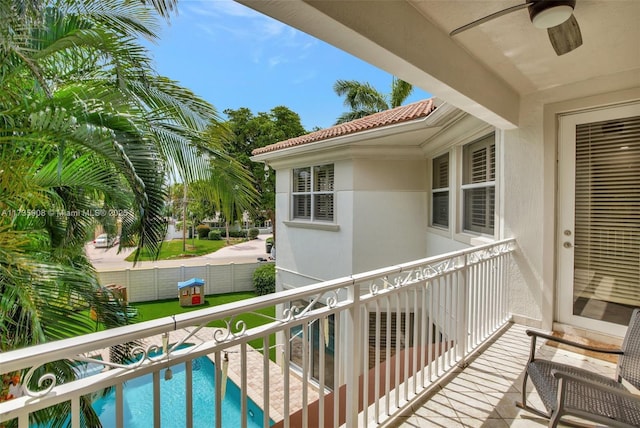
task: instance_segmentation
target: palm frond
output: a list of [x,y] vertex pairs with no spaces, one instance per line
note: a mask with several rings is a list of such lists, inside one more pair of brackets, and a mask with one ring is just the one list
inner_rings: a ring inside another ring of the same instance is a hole
[[411,94],[413,91],[413,86],[409,83],[395,77],[393,77],[390,98],[390,107],[393,108],[401,106]]

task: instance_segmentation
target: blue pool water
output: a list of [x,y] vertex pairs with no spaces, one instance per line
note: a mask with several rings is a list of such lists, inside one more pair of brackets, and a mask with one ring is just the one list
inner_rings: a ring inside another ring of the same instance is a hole
[[[193,428],[215,426],[215,366],[206,356],[193,360],[192,382],[193,388]],[[124,425],[128,428],[147,428],[153,424],[153,386],[152,375],[150,374],[126,382],[123,389],[124,403]],[[174,377],[170,380],[164,380],[164,369],[161,373],[160,385],[161,405],[161,427],[174,428],[185,427],[186,410],[185,385],[186,376],[184,364],[179,364],[171,367]],[[222,426],[227,427],[239,427],[241,422],[240,388],[227,378],[225,398],[222,402]],[[115,390],[112,390],[109,394],[95,401],[93,405],[104,427],[115,427]],[[263,413],[262,409],[249,399],[247,421],[249,427],[262,427]]]

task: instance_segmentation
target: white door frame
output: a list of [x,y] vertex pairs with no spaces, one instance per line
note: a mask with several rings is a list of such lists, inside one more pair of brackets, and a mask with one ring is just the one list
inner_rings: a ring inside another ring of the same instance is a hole
[[614,119],[624,117],[640,115],[640,102],[635,102],[559,115],[558,132],[558,187],[556,252],[557,256],[556,309],[556,321],[577,327],[617,336],[623,336],[626,330],[626,326],[579,316],[573,314],[574,252],[575,191],[575,155],[576,125]]

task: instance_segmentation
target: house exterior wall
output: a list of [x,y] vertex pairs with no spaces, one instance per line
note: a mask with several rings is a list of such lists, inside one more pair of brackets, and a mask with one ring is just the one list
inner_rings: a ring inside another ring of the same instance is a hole
[[[335,187],[335,228],[327,228],[290,220],[292,167],[276,168],[276,254],[279,271],[277,281],[280,290],[319,282],[425,257],[426,251],[424,232],[426,225],[426,161],[422,159],[403,160],[365,159],[347,159],[334,161]],[[308,166],[302,157],[298,166]]]
[[355,159],[353,163],[354,184],[353,201],[354,216],[353,235],[353,273],[361,272],[425,257],[426,245],[423,234],[427,224],[426,197],[428,183],[426,173],[426,160]]
[[[351,274],[352,258],[353,209],[352,184],[352,167],[349,161],[327,161],[321,163],[334,163],[335,189],[335,209],[337,230],[316,229],[303,223],[290,221],[290,214],[292,179],[292,167],[276,168],[276,255],[279,272],[277,280],[278,289],[282,289],[311,284]],[[296,167],[303,167],[311,164],[302,159]]]

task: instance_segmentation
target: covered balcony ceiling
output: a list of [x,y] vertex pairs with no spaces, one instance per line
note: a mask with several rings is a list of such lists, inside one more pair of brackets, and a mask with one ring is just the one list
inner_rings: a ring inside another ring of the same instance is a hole
[[518,125],[520,102],[525,95],[540,93],[541,102],[552,102],[572,97],[581,97],[640,84],[640,2],[632,0],[608,1],[578,0],[574,12],[582,33],[583,45],[562,56],[555,55],[546,30],[533,27],[527,9],[522,9],[487,22],[454,36],[448,35],[452,30],[499,10],[520,4],[526,0],[502,0],[482,1],[460,0],[333,1],[329,0],[236,0],[241,3],[321,39],[428,91],[450,103],[496,126],[508,129]]

